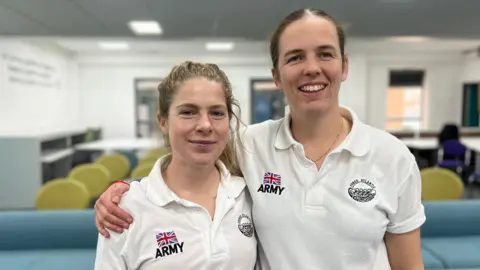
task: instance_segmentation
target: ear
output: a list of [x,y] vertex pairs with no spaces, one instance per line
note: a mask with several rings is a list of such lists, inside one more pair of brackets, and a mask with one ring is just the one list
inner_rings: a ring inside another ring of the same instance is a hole
[[157,111],[157,119],[159,124],[160,130],[163,132],[161,133],[167,134],[168,132],[168,121],[167,117],[162,117]]
[[281,84],[281,79],[280,81],[278,70],[274,68],[271,69],[272,77],[273,78],[275,85],[278,87],[276,88],[282,89]]
[[349,66],[349,58],[346,54],[342,62],[342,82],[346,80],[348,76]]

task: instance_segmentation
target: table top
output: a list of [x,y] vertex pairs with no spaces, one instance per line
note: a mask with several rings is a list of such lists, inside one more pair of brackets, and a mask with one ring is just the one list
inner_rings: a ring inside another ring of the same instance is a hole
[[[403,138],[405,139],[401,139],[407,146],[408,147],[416,149],[425,150],[434,150],[438,148],[438,142],[437,138]],[[469,137],[467,138],[462,138],[461,140],[464,145],[471,149],[475,151],[480,151],[480,138],[475,137]]]
[[41,161],[44,163],[51,163],[56,162],[56,161],[66,157],[74,154],[74,149],[72,148],[67,148],[65,149],[49,151],[45,153],[43,153],[41,157]]
[[438,140],[435,138],[402,138],[401,141],[408,147],[421,150],[436,149],[438,148]]

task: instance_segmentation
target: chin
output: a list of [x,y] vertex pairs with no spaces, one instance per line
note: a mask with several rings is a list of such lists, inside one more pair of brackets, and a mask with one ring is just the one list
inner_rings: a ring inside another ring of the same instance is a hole
[[218,157],[216,159],[213,155],[209,154],[194,154],[191,160],[192,165],[193,165],[197,167],[202,167],[209,166],[215,164],[216,161]]
[[193,160],[192,164],[196,167],[205,167],[209,166],[216,163],[214,162],[216,161],[210,160]]
[[328,110],[332,107],[331,106],[330,102],[322,101],[318,101],[305,103],[300,105],[301,110],[302,110],[305,112],[323,112]]

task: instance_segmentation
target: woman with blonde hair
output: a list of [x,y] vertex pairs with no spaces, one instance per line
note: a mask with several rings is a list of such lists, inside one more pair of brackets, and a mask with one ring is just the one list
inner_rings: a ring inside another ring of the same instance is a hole
[[123,233],[110,232],[110,238],[99,237],[95,268],[99,270],[162,269],[253,269],[256,259],[256,240],[251,219],[251,200],[239,167],[231,134],[236,132],[230,128],[232,120],[237,118],[234,111],[235,101],[232,95],[232,89],[227,77],[216,65],[186,62],[174,67],[159,86],[159,109],[158,114],[159,126],[172,153],[163,157],[157,161],[150,174],[139,182],[131,183],[129,191],[124,195],[120,206],[132,215],[136,222]]

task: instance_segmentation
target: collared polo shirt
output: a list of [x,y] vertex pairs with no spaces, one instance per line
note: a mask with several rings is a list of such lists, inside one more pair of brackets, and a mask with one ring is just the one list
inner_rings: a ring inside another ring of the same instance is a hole
[[271,120],[247,127],[242,134],[243,150],[240,157],[245,179],[253,199],[253,216],[259,244],[259,264],[257,269],[267,270],[296,269],[309,270],[390,270],[385,244],[383,239],[386,232],[397,234],[409,232],[420,227],[425,220],[424,208],[421,202],[421,179],[414,157],[402,142],[387,132],[376,129],[361,122],[351,109],[341,108],[343,116],[350,119],[353,124],[350,132],[344,141],[327,155],[320,169],[305,156],[303,146],[293,139],[290,129],[290,116],[275,121]]
[[230,175],[224,164],[218,161],[217,166],[221,173],[221,180],[217,194],[215,214],[213,221],[208,211],[204,207],[181,198],[169,189],[163,180],[160,168],[164,158],[159,158],[148,177],[143,179],[139,182],[131,182],[129,191],[121,199],[120,207],[130,213],[135,221],[130,227],[122,233],[110,232],[110,239],[99,236],[98,243],[95,270],[123,270],[132,269],[151,270],[164,269],[207,270],[216,269],[220,270],[229,269],[236,270],[253,269],[256,261],[257,248],[255,235],[251,215],[251,198],[246,188],[243,178]]

